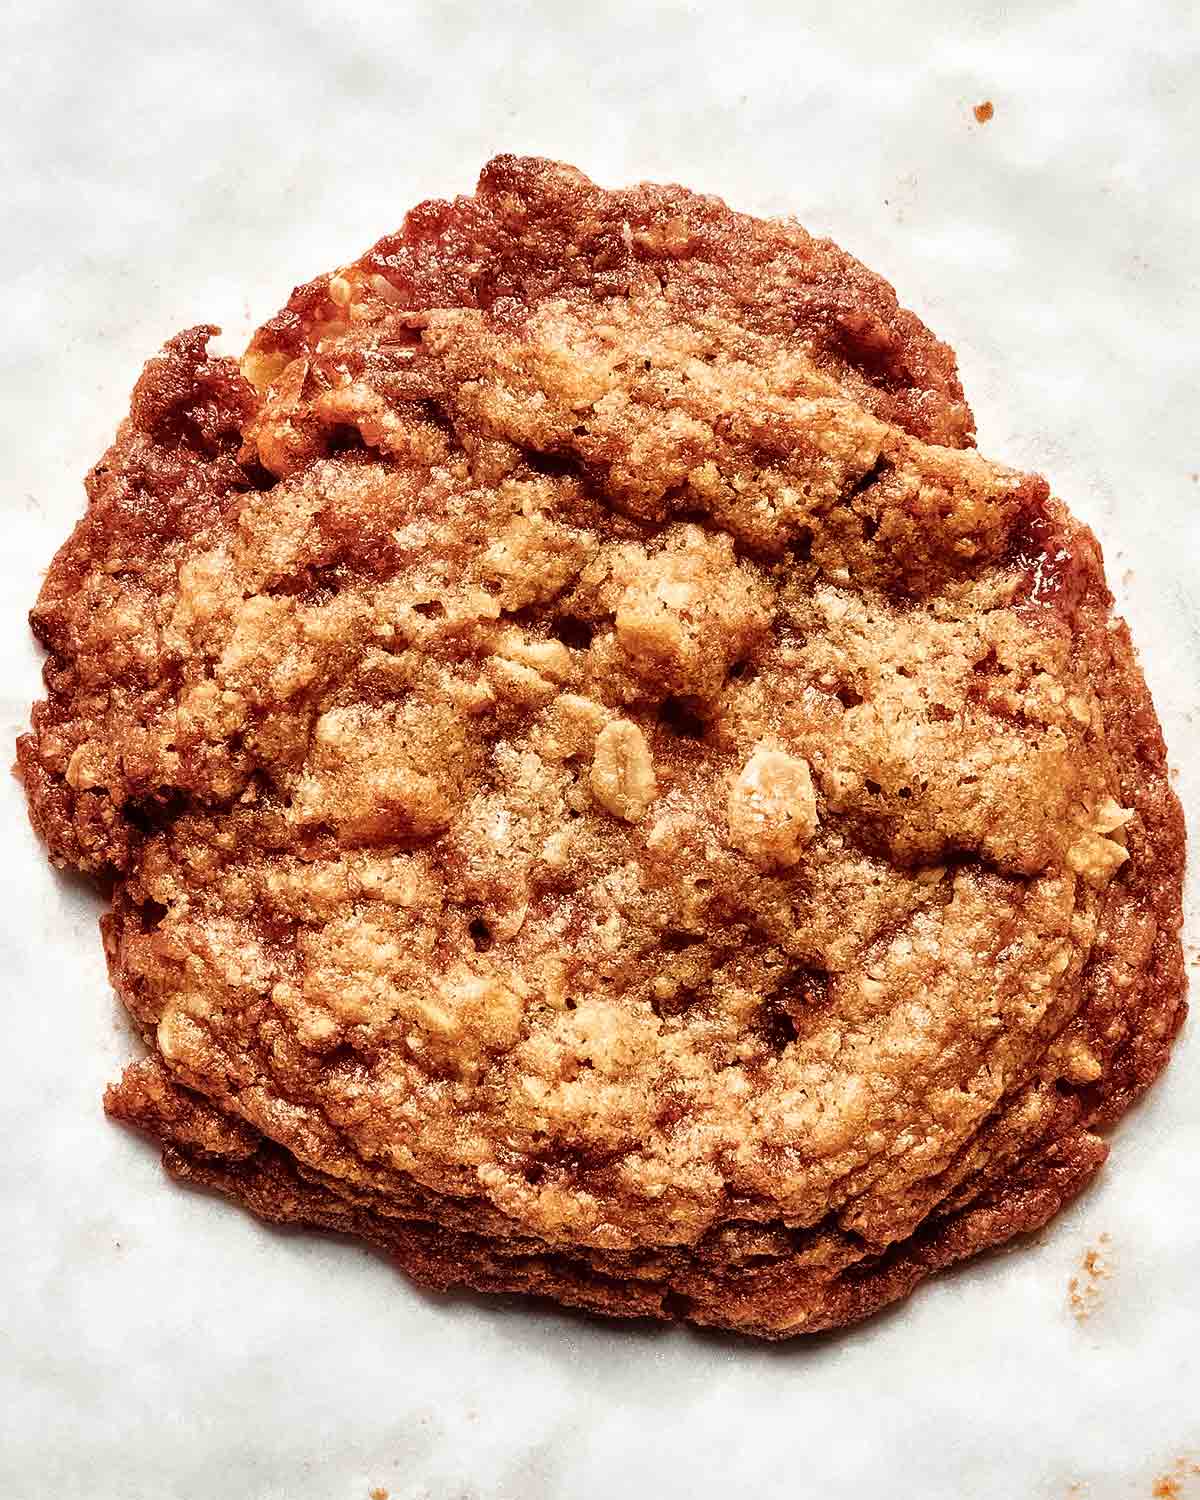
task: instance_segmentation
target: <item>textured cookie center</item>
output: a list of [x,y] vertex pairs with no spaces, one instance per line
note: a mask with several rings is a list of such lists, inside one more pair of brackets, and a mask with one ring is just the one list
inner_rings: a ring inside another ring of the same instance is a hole
[[[250,428],[252,453],[281,476],[198,537],[164,626],[183,670],[177,701],[145,746],[168,781],[181,764],[199,768],[226,811],[186,814],[145,846],[135,888],[166,915],[126,957],[154,995],[160,1049],[185,1080],[269,1041],[274,1076],[308,1080],[320,1157],[377,1186],[398,1170],[442,1191],[479,1191],[541,1232],[612,1244],[692,1238],[736,1197],[805,1225],[829,1214],[884,1242],[918,1222],[983,1122],[1034,1066],[1071,1013],[1095,924],[1093,892],[1125,857],[1092,688],[1073,660],[1070,635],[1019,599],[1029,577],[1013,538],[1043,500],[1037,485],[968,453],[929,447],[869,415],[799,353],[788,355],[711,316],[686,325],[659,299],[581,312],[553,303],[513,330],[471,313],[438,314],[389,354],[389,301],[345,278],[344,321],[276,375]],[[266,1090],[237,1108],[272,1134],[290,1105]]]

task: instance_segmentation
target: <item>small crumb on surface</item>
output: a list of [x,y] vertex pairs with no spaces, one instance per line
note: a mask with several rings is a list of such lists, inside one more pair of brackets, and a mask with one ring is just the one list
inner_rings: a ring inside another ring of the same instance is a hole
[[993,118],[994,112],[994,106],[991,100],[986,100],[974,106],[973,112],[977,122],[981,124],[989,122]]
[[1188,1455],[1182,1455],[1176,1459],[1170,1470],[1161,1474],[1155,1480],[1150,1494],[1158,1500],[1172,1500],[1187,1493],[1194,1493],[1193,1487],[1188,1483],[1189,1479],[1200,1476],[1200,1464]]
[[1102,1301],[1102,1283],[1111,1277],[1112,1261],[1109,1235],[1104,1233],[1099,1236],[1096,1246],[1087,1249],[1080,1259],[1081,1275],[1072,1276],[1068,1284],[1068,1298],[1071,1311],[1078,1322],[1086,1321]]
[[370,1490],[369,1495],[369,1500],[389,1500],[389,1491],[383,1487],[377,1487]]

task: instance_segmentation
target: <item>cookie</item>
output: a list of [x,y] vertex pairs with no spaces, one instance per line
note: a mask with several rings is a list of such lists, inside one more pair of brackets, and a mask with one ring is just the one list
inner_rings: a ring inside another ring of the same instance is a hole
[[1098,544],[1038,479],[980,457],[951,354],[861,264],[791,224],[757,221],[674,186],[607,192],[552,162],[497,158],[471,198],[422,205],[358,262],[300,288],[236,363],[208,354],[208,327],[182,333],[146,366],[115,444],[88,477],[89,509],[49,572],[31,620],[48,653],[47,692],[17,750],[32,817],[53,858],[112,887],[104,931],[112,978],[151,1051],[107,1094],[108,1111],[159,1136],[174,1175],[230,1194],[264,1217],[354,1233],[380,1245],[426,1284],[539,1293],[600,1312],[677,1317],[777,1338],[859,1319],[942,1266],[1042,1224],[1097,1171],[1108,1150],[1099,1134],[1160,1072],[1184,1013],[1180,919],[1183,831],[1158,725],[1124,625],[1113,618]]

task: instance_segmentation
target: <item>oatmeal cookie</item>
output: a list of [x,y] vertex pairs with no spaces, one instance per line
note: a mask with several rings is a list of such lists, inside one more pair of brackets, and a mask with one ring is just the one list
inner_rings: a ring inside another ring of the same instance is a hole
[[1179,930],[1183,832],[1157,721],[1124,625],[1113,617],[1098,544],[1036,478],[980,457],[951,353],[860,263],[793,224],[754,220],[675,186],[606,191],[553,162],[503,157],[487,165],[474,197],[424,204],[357,262],[300,288],[236,363],[208,353],[209,328],[183,332],[146,366],[114,445],[88,477],[89,510],[52,565],[31,620],[48,653],[47,693],[18,749],[32,819],[55,862],[91,873],[113,891],[103,930],[113,981],[151,1049],[106,1096],[110,1112],[159,1136],[174,1175],[230,1194],[264,1217],[360,1234],[429,1285],[536,1292],[601,1312],[677,1317],[778,1338],[862,1318],[941,1266],[1041,1224],[1092,1177],[1108,1151],[1098,1133],[1158,1075],[1185,1011]]

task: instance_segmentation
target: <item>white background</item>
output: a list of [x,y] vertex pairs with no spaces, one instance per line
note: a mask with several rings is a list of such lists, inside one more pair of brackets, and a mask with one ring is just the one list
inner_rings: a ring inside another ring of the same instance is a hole
[[[1196,664],[1200,656],[1200,440],[1196,429],[1198,20],[1191,0],[1155,3],[643,4],[105,3],[0,4],[0,196],[2,220],[0,732],[10,743],[37,688],[38,661],[23,622],[44,566],[82,507],[81,475],[109,441],[143,360],[181,326],[218,321],[232,350],[301,280],[356,255],[424,196],[469,190],[488,155],[506,149],[567,158],[604,183],[673,178],[759,213],[790,213],[859,254],[957,349],[985,453],[1042,471],[1104,540],[1112,583],[1140,643],[1190,812],[1200,807]],[[18,787],[4,779],[2,868],[3,1080],[0,1098],[0,1500],[364,1500],[373,1486],[405,1500],[592,1500],[601,1497],[974,1497],[1143,1496],[1183,1453],[1200,1459],[1200,1038],[1191,1026],[1161,1087],[1119,1129],[1102,1180],[1032,1245],[940,1278],[901,1308],[849,1334],[772,1348],[684,1331],[611,1326],[539,1308],[418,1293],[378,1257],[345,1243],[271,1231],[226,1204],[167,1185],[147,1144],[102,1119],[99,1096],[132,1048],[104,979],[93,896],[49,871],[25,824]],[[1111,1234],[1115,1272],[1087,1323],[1069,1316],[1066,1282],[1101,1231]],[[970,107],[987,98],[996,117],[978,126]]]

